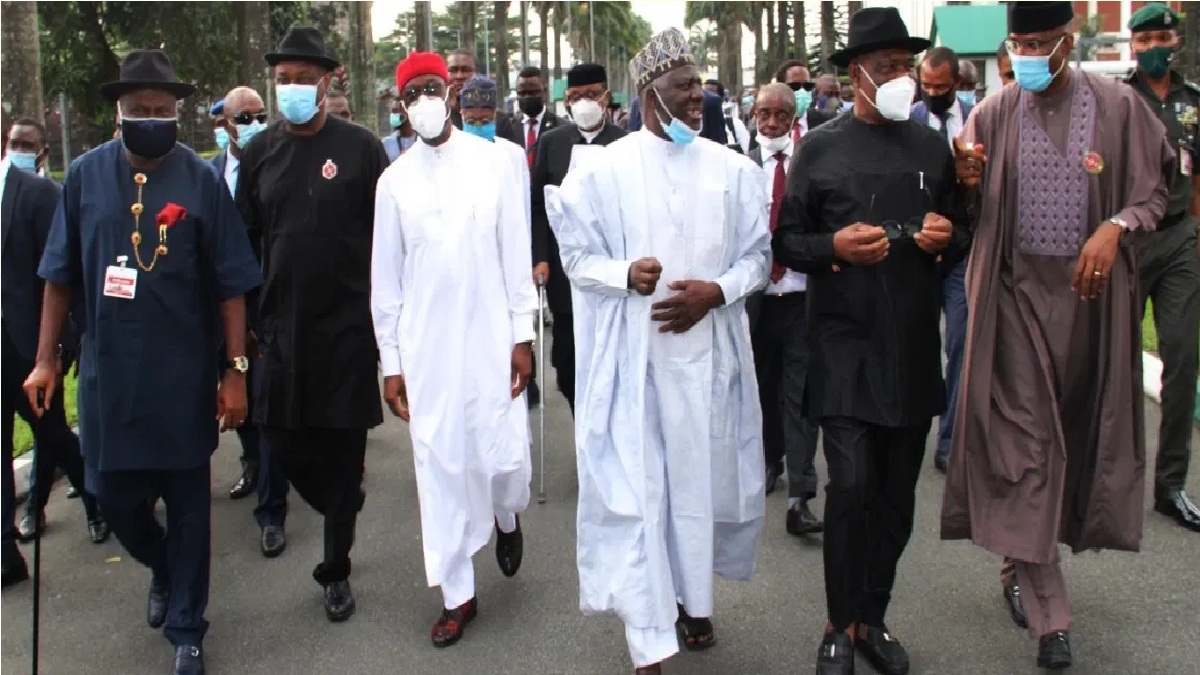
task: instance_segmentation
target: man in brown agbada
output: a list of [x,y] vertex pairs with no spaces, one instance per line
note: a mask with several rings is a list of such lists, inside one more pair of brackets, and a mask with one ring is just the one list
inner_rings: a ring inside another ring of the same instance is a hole
[[984,99],[968,120],[957,147],[960,180],[976,188],[977,228],[966,278],[970,323],[942,514],[942,539],[965,539],[1011,560],[1014,573],[1001,581],[1015,620],[1026,619],[1031,636],[1038,640],[1038,665],[1051,670],[1070,666],[1071,609],[1059,561],[1060,542],[1077,552],[1089,549],[1139,550],[1143,518],[1144,440],[1137,266],[1131,240],[1161,221],[1168,194],[1164,178],[1175,160],[1163,126],[1133,89],[1107,78],[1070,68],[1068,61],[1074,43],[1071,2],[1023,2],[1010,5],[1008,49],[1018,84]]

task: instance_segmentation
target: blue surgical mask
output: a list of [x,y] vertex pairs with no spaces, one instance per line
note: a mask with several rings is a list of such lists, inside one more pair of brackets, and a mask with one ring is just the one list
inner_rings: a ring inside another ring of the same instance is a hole
[[[1056,73],[1050,73],[1050,55],[1023,55],[1010,53],[1010,57],[1016,82],[1023,89],[1033,92],[1041,92],[1048,88],[1058,74],[1066,64],[1065,58]],[[1049,54],[1053,54],[1062,43],[1065,36],[1055,44],[1054,48]]]
[[[692,143],[700,132],[672,115],[667,110],[667,114],[670,118],[669,124],[664,121],[661,115],[656,111],[658,119],[669,139],[674,143],[682,145],[686,145]],[[666,108],[661,102],[661,95],[655,87],[656,99],[659,106]]]
[[474,135],[489,141],[493,141],[495,137],[496,127],[495,120],[484,124],[474,124],[464,122],[463,127],[464,132]]
[[234,125],[237,131],[238,137],[235,142],[238,147],[244,149],[255,135],[267,127],[264,123],[255,120],[249,124],[242,124]]
[[317,85],[290,84],[276,86],[277,99],[280,111],[288,122],[298,125],[307,123],[315,117],[319,109],[317,102]]
[[217,128],[214,133],[216,142],[219,149],[224,150],[228,147],[230,140],[228,132],[223,128]]
[[395,129],[400,128],[403,124],[405,120],[404,116],[397,112],[392,112],[389,116],[389,120],[390,128]]
[[957,91],[957,97],[961,105],[972,106],[976,103],[976,94],[972,91]]
[[7,156],[11,164],[18,169],[31,173],[36,172],[37,158],[37,153],[18,151],[8,151]]
[[794,96],[797,116],[805,113],[810,107],[812,103],[812,92],[802,89],[794,91]]

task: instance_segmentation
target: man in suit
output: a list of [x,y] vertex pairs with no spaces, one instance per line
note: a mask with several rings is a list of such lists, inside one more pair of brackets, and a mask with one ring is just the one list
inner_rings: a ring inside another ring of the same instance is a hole
[[[936,130],[953,150],[952,140],[960,134],[973,106],[974,91],[970,91],[971,97],[959,96],[962,77],[959,60],[955,52],[945,47],[934,47],[926,52],[920,65],[920,100],[912,106],[911,120]],[[936,468],[944,474],[948,462],[961,367],[966,342],[967,302],[965,292],[965,278],[966,258],[946,273],[942,283],[943,309],[946,321],[945,337],[947,410],[939,419],[939,432],[934,462]]]
[[607,108],[611,99],[605,69],[598,64],[585,63],[574,66],[567,73],[566,101],[573,120],[547,132],[540,142],[531,180],[532,249],[535,282],[539,275],[547,281],[547,301],[553,314],[551,362],[555,368],[558,387],[574,412],[575,396],[575,358],[571,288],[563,268],[556,239],[550,228],[546,211],[544,189],[548,185],[559,186],[572,167],[572,163],[581,160],[585,154],[595,152],[587,146],[606,146],[629,133],[607,120]]
[[[230,491],[230,498],[240,499],[256,491],[258,498],[253,514],[260,529],[260,550],[265,557],[274,558],[282,553],[287,544],[284,528],[287,511],[288,482],[277,462],[272,456],[261,425],[253,421],[254,400],[261,385],[262,364],[254,331],[249,331],[246,340],[249,368],[247,375],[250,392],[247,422],[236,430],[243,448],[241,477]],[[268,117],[263,100],[255,90],[245,86],[233,88],[225,97],[224,123],[231,140],[228,150],[212,160],[231,195],[235,197],[242,153],[254,136],[265,129]],[[252,321],[256,317],[258,293],[256,289],[247,295],[247,312]],[[218,363],[224,363],[228,358],[222,354]]]
[[[705,90],[702,106],[702,124],[699,136],[724,145],[729,144],[729,136],[726,129],[721,97]],[[628,123],[628,130],[632,132],[640,130],[642,126],[642,113],[639,99],[635,97],[632,103]]]
[[[806,314],[807,278],[802,274],[774,264],[766,289],[751,296],[747,304],[762,414],[764,450],[767,470],[766,487],[768,494],[774,491],[786,458],[789,496],[785,522],[787,532],[797,536],[821,531],[824,525],[807,504],[816,495],[817,481],[814,463],[819,427],[804,416],[804,392],[808,360]],[[796,149],[791,134],[797,114],[795,93],[784,83],[771,83],[761,88],[755,100],[754,114],[758,129],[758,146],[749,152],[749,157],[762,167],[771,204],[771,227],[773,233],[784,196],[786,176]]]
[[455,127],[461,130],[463,123],[459,106],[459,99],[463,85],[476,74],[476,64],[474,54],[469,50],[459,48],[451,52],[446,59],[449,76],[447,95],[447,103],[450,109],[450,120]]
[[[3,447],[8,456],[0,463],[4,468],[2,488],[3,529],[2,550],[2,583],[5,588],[28,578],[27,566],[16,545],[14,472],[12,459],[14,414],[18,414],[34,428],[38,422],[21,387],[25,378],[33,369],[41,317],[43,285],[36,274],[59,198],[59,187],[52,180],[36,176],[37,164],[46,153],[45,130],[37,121],[21,117],[12,126],[4,150],[4,160],[0,165],[0,210],[2,214],[2,260],[0,264],[0,341],[0,363]],[[62,465],[73,485],[84,486],[84,467],[78,439],[67,423],[62,386],[48,402],[38,438],[39,476],[29,498],[37,529],[52,484],[55,468]],[[82,499],[88,519],[88,529],[94,542],[101,543],[108,537],[108,527],[100,516],[94,497],[85,492]],[[58,374],[59,379],[77,350],[78,335],[64,337],[59,349]]]
[[775,77],[776,81],[787,85],[793,92],[797,112],[789,132],[794,147],[799,143],[800,139],[809,129],[814,128],[833,118],[835,113],[828,112],[814,101],[813,93],[816,85],[807,66],[802,61],[790,60],[784,62],[776,72]]

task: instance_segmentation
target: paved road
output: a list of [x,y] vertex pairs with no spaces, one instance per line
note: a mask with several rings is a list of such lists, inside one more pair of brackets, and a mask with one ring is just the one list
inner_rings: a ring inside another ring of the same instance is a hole
[[[439,591],[425,587],[412,460],[406,427],[394,419],[371,433],[368,452],[367,503],[360,520],[354,559],[358,613],[347,623],[333,626],[324,619],[320,592],[309,576],[322,547],[319,519],[293,496],[288,551],[273,561],[260,557],[250,501],[229,501],[226,490],[237,474],[237,440],[226,436],[214,459],[212,595],[208,613],[207,664],[211,674],[264,675],[336,674],[609,675],[630,672],[620,623],[613,617],[585,618],[579,613],[574,555],[574,471],[569,412],[564,401],[553,393],[547,413],[549,504],[531,506],[525,518],[525,566],[514,580],[501,577],[490,546],[476,558],[481,614],[462,642],[449,650],[435,650],[427,634],[440,608]],[[1198,539],[1150,512],[1141,555],[1105,553],[1071,557],[1065,562],[1075,604],[1075,673],[1161,675],[1196,673],[1200,659],[1200,572]],[[1009,675],[1035,672],[1032,645],[1007,617],[997,580],[998,560],[965,543],[939,543],[936,533],[943,478],[928,466],[920,482],[916,533],[902,563],[889,625],[908,647],[916,673],[951,675]],[[115,539],[99,547],[87,543],[79,502],[65,500],[61,484],[48,507],[49,529],[44,543],[42,674],[65,675],[92,673],[131,675],[170,673],[171,652],[166,641],[143,623],[149,573],[123,554]],[[704,675],[809,673],[824,620],[820,541],[791,538],[783,529],[784,496],[777,494],[768,499],[769,514],[755,580],[747,584],[717,583],[717,647],[704,654],[683,654],[667,664],[666,673]],[[28,672],[31,587],[27,584],[3,593],[2,670],[7,675]],[[1148,403],[1148,424],[1156,430],[1159,410]],[[1192,472],[1191,491],[1200,495],[1200,468]]]

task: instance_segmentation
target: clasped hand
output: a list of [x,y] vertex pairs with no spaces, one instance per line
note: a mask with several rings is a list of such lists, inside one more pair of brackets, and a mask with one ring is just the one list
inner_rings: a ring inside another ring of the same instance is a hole
[[712,308],[719,306],[724,302],[723,293],[719,285],[711,282],[695,280],[672,281],[667,287],[673,291],[678,291],[677,294],[654,303],[650,308],[655,311],[651,315],[652,320],[665,323],[659,329],[659,333],[684,333],[703,319]]

